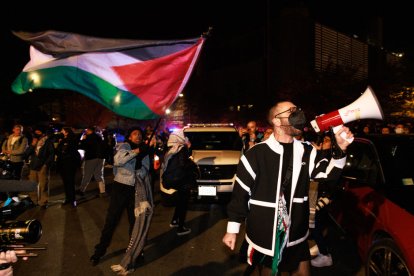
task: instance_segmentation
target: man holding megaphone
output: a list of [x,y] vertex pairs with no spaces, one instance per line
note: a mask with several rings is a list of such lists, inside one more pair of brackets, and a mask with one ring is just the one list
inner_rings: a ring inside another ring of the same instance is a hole
[[270,109],[268,117],[269,122],[273,127],[273,134],[265,141],[255,145],[242,156],[237,169],[236,181],[234,186],[232,198],[227,208],[229,220],[226,233],[223,238],[223,242],[233,251],[241,223],[246,222],[246,234],[245,238],[248,244],[247,261],[250,265],[249,269],[256,269],[259,275],[274,275],[279,271],[289,272],[293,275],[310,275],[310,255],[307,241],[309,220],[309,205],[308,196],[310,179],[329,181],[338,179],[345,164],[345,152],[353,137],[352,132],[346,127],[342,126],[338,128],[334,136],[339,150],[343,154],[338,154],[323,166],[316,166],[317,150],[308,142],[298,141],[295,137],[302,134],[302,130],[306,123],[306,119],[303,111],[292,103],[285,101],[277,104]]

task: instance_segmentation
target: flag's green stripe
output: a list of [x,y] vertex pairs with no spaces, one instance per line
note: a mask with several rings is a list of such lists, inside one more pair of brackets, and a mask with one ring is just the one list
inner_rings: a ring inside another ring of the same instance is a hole
[[159,116],[154,113],[136,96],[128,91],[121,90],[104,80],[95,75],[75,67],[63,66],[43,69],[30,72],[21,72],[12,85],[12,90],[16,93],[21,94],[25,93],[31,89],[39,88],[60,89],[65,89],[74,91],[82,94],[103,105],[117,114],[127,117],[137,119],[153,119]]

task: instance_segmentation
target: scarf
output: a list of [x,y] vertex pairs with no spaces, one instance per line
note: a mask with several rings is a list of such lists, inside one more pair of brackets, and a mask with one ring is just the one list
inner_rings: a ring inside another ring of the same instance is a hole
[[36,146],[35,152],[37,156],[38,156],[40,149],[44,146],[45,142],[48,138],[47,136],[44,136],[40,138],[37,143]]
[[189,139],[184,136],[184,134],[183,130],[178,130],[178,131],[171,133],[168,140],[167,145],[167,146],[171,148],[169,149],[164,158],[164,162],[162,166],[161,165],[161,169],[160,172],[161,178],[163,173],[167,167],[169,160],[183,148],[188,140]]

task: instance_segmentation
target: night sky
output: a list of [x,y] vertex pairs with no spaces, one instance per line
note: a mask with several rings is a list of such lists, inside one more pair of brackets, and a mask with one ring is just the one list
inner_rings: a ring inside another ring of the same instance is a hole
[[[248,28],[254,28],[263,23],[261,18],[264,14],[264,5],[252,4],[241,6],[226,6],[208,1],[193,1],[193,4],[185,4],[177,5],[176,1],[168,1],[167,4],[160,1],[147,1],[152,3],[146,4],[134,3],[140,8],[132,8],[121,1],[115,1],[111,4],[117,3],[117,6],[101,6],[95,10],[87,9],[80,6],[73,6],[57,8],[58,12],[38,11],[41,7],[21,9],[9,22],[2,18],[1,40],[3,41],[3,60],[5,59],[7,66],[6,74],[1,77],[2,92],[9,89],[11,83],[29,59],[28,45],[13,36],[10,30],[23,31],[43,31],[52,29],[62,31],[79,33],[93,36],[115,38],[148,39],[176,39],[196,37],[207,31],[209,26],[214,26],[214,36],[212,40],[225,39],[229,36],[240,34]],[[57,9],[48,5],[47,9]]]
[[[16,8],[8,9],[2,7],[1,22],[1,33],[3,70],[0,89],[1,97],[11,97],[10,85],[29,59],[27,44],[17,39],[11,34],[11,30],[22,31],[43,31],[52,29],[61,31],[74,32],[93,36],[119,38],[144,39],[179,39],[199,36],[211,26],[213,29],[212,36],[207,42],[212,48],[219,49],[229,39],[258,29],[266,23],[266,10],[269,6],[273,9],[278,9],[280,5],[284,5],[292,1],[272,1],[268,0],[258,1],[160,1],[152,0],[145,4],[138,0],[133,4],[139,7],[131,7],[129,2],[117,0],[106,6],[101,3],[96,9],[86,8],[82,4],[69,1],[55,1],[53,5],[47,4],[26,4],[22,2],[17,3]],[[377,15],[383,17],[384,35],[384,45],[391,50],[413,50],[414,46],[411,36],[414,25],[411,21],[410,10],[406,6],[408,1],[391,1],[387,4],[379,4],[375,1],[327,1],[318,0],[314,1],[304,1],[310,10],[313,17],[323,24],[334,26],[339,30],[349,34],[363,35],[366,29],[368,19]],[[212,63],[217,57],[211,54],[207,57]],[[233,50],[223,47],[224,52]]]

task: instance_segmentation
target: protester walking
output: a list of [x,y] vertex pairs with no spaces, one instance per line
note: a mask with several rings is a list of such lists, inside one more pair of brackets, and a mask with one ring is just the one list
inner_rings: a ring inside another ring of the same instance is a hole
[[189,148],[191,144],[187,137],[184,136],[183,129],[170,134],[167,145],[169,149],[165,156],[160,175],[163,185],[168,186],[169,183],[168,178],[172,178],[174,183],[170,188],[174,188],[177,194],[175,211],[170,224],[170,227],[177,228],[177,235],[181,236],[189,234],[192,230],[185,226],[185,222],[190,194],[190,189],[195,186],[196,178],[195,172],[196,164],[190,159]]
[[97,132],[96,128],[90,125],[86,130],[79,143],[79,149],[85,150],[85,154],[82,169],[82,178],[80,188],[76,191],[78,195],[83,195],[93,176],[98,185],[99,191],[99,197],[107,197],[106,190],[104,179],[104,167],[106,151],[106,145],[103,138],[101,134]]

